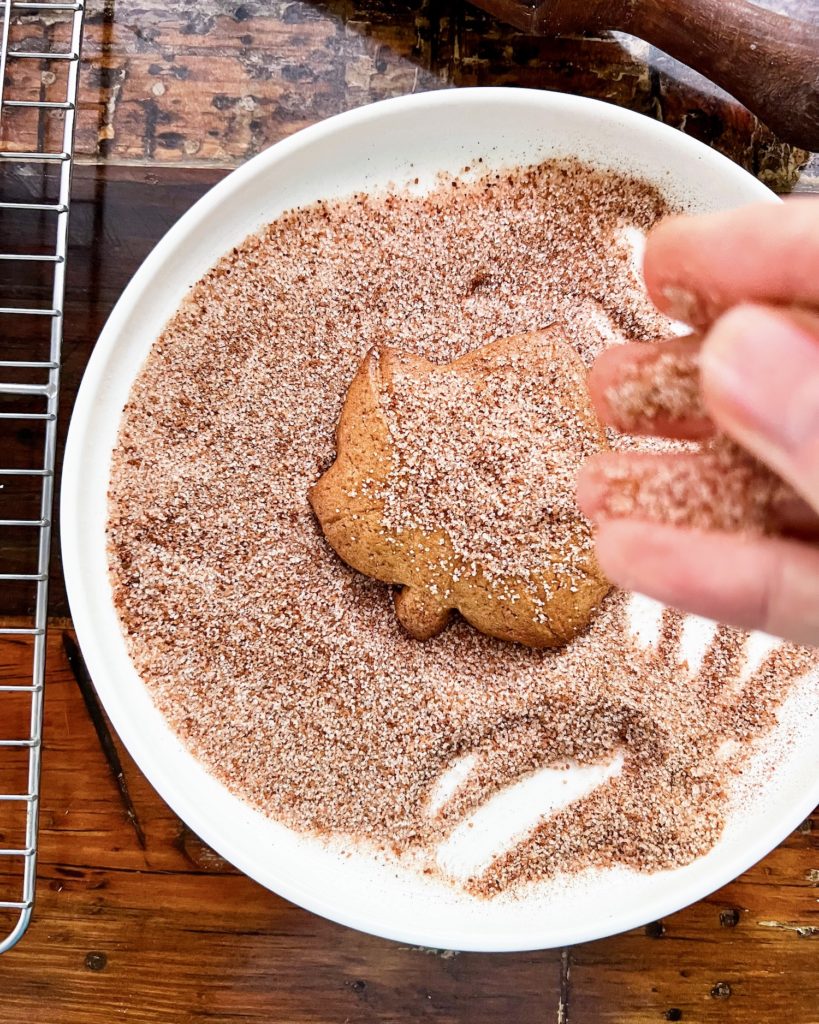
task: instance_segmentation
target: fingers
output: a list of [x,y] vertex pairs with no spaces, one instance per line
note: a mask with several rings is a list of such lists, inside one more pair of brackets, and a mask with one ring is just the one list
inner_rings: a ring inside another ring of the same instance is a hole
[[819,201],[801,197],[778,204],[761,203],[730,211],[695,217],[672,217],[649,232],[644,260],[645,281],[652,300],[663,312],[696,328],[705,328],[726,310],[740,303],[751,302],[819,307]]
[[625,433],[656,435],[694,440],[706,438],[713,433],[713,424],[702,404],[699,377],[699,352],[702,338],[690,336],[654,344],[623,344],[605,350],[598,356],[589,373],[588,386],[596,410],[602,421]]
[[813,539],[819,537],[819,516],[771,471],[732,445],[723,444],[700,452],[668,453],[629,452],[600,454],[587,460],[578,477],[577,501],[584,514],[593,521],[628,518],[702,530],[743,531],[757,533],[779,533]]
[[585,513],[598,523],[596,552],[605,574],[622,588],[641,591],[666,603],[745,628],[758,628],[801,642],[819,644],[819,548],[760,534],[777,530],[816,539],[819,532],[819,274],[819,203],[797,199],[782,206],[766,204],[700,218],[673,218],[649,234],[644,272],[650,295],[663,312],[708,332],[703,342],[694,337],[652,346],[624,346],[601,355],[590,375],[589,388],[600,417],[620,430],[698,440],[717,432],[716,440],[699,452],[670,455],[638,453],[609,454],[590,461],[579,476],[578,501]]
[[630,520],[608,520],[600,524],[597,535],[597,555],[605,575],[623,589],[640,591],[664,603],[746,629],[760,629],[803,644],[819,644],[819,550],[791,541],[700,532]]
[[621,429],[681,437],[703,437],[714,425],[739,444],[720,438],[696,455],[608,457],[591,464],[581,478],[579,499],[591,517],[627,515],[707,529],[750,529],[815,537],[819,502],[819,313],[746,305],[735,308],[718,319],[699,348],[694,337],[651,346],[627,345],[601,355],[590,376],[590,389],[601,416]]
[[704,403],[716,424],[785,479],[814,508],[819,509],[819,314],[771,309],[767,306],[739,306],[722,316],[712,328],[702,348],[700,360]]
[[629,518],[704,529],[737,529],[746,524],[741,522],[743,482],[734,488],[733,502],[726,500],[718,467],[700,453],[662,453],[628,452],[599,454],[587,460],[578,477],[577,502],[584,514],[594,522],[611,518]]

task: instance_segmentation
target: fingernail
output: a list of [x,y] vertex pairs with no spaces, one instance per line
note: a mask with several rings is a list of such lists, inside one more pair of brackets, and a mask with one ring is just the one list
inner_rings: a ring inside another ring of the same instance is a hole
[[764,455],[760,448],[770,447],[789,454],[819,437],[819,336],[791,320],[787,314],[764,307],[744,306],[733,310],[721,317],[711,330],[701,352],[701,374],[706,405],[718,423],[736,433],[757,452]]

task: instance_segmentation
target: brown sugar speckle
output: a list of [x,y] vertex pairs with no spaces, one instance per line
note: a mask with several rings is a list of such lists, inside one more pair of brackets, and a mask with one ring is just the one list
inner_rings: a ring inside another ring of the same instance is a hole
[[493,364],[492,371],[478,380],[458,374],[429,374],[420,384],[412,374],[397,372],[384,404],[395,464],[384,489],[384,525],[392,530],[419,528],[430,533],[443,528],[461,561],[478,566],[489,581],[512,576],[526,579],[542,575],[542,566],[562,552],[570,564],[556,566],[556,575],[570,585],[575,565],[582,565],[592,548],[590,524],[580,514],[574,499],[577,474],[584,459],[601,447],[597,430],[590,426],[586,408],[574,401],[567,388],[585,386],[566,361],[555,357],[546,374],[530,371],[537,354],[510,348],[505,360]]

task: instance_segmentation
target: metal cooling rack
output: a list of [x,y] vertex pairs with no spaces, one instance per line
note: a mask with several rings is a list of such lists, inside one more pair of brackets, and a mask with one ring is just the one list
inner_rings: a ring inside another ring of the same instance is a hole
[[[0,896],[14,895],[13,900],[0,899],[0,921],[12,920],[10,932],[0,923],[0,953],[10,949],[24,933],[30,920],[35,892],[48,581],[57,430],[57,413],[63,320],[70,187],[76,103],[85,0],[73,2],[27,2],[0,0],[3,16],[0,58],[0,123],[16,108],[34,109],[41,123],[59,110],[62,120],[62,147],[49,152],[44,144],[31,152],[15,152],[8,141],[0,145],[0,211],[12,211],[16,222],[25,217],[52,218],[54,243],[48,252],[4,251],[19,244],[19,232],[13,240],[0,234],[0,259],[50,272],[50,303],[40,307],[0,306],[0,344],[13,337],[16,318],[45,318],[49,323],[48,360],[39,359],[41,353],[29,352],[31,359],[0,360],[0,390],[0,396],[25,396],[26,411],[0,411],[0,452],[6,448],[5,430],[38,429],[44,438],[42,463],[32,468],[0,468],[0,478],[30,477],[39,491],[39,513],[36,518],[0,520],[0,529],[12,528],[35,531],[36,563],[33,572],[20,572],[20,565],[1,566],[0,587],[34,587],[34,611],[22,624],[0,625],[0,642],[17,636],[32,644],[30,684],[0,685],[0,755],[10,752],[27,761],[27,784],[24,792],[0,792],[0,809],[9,823],[19,811],[19,831],[25,842],[0,849],[0,876],[15,879],[19,869],[19,893],[3,891]],[[55,170],[55,202],[9,202],[3,194],[9,164],[51,165]],[[47,48],[44,52],[16,49],[13,30],[32,16],[63,12],[70,37],[66,49]],[[41,71],[42,81],[58,61],[65,70],[65,86],[56,99],[26,98],[26,90],[18,86],[33,67]],[[4,713],[4,698],[11,711],[11,702],[25,700],[30,707],[28,735],[5,736],[11,715]]]

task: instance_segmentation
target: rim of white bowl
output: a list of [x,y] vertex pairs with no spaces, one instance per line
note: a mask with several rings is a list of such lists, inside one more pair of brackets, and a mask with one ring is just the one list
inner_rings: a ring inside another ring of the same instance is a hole
[[668,896],[649,899],[611,923],[567,923],[560,941],[539,941],[529,933],[522,941],[476,936],[461,928],[436,928],[433,935],[422,926],[392,925],[380,918],[343,912],[292,877],[278,879],[275,888],[259,876],[253,861],[214,826],[207,813],[189,795],[176,788],[160,761],[152,754],[150,739],[133,727],[107,676],[105,660],[95,640],[95,626],[88,602],[88,589],[102,582],[87,579],[77,543],[83,472],[92,402],[101,384],[106,361],[146,282],[196,224],[241,189],[261,169],[298,150],[358,124],[377,121],[408,107],[471,106],[514,101],[538,111],[550,107],[587,112],[592,108],[600,122],[618,123],[636,136],[655,136],[673,144],[682,159],[689,157],[711,165],[717,174],[741,179],[745,193],[756,190],[759,200],[779,201],[763,184],[724,156],[680,132],[647,116],[598,100],[556,92],[496,87],[447,89],[384,100],[332,116],[273,145],[226,176],[193,205],[164,235],[136,272],[110,314],[89,361],[77,396],[67,440],[61,487],[61,537],[64,572],[73,621],[90,673],[113,725],[144,775],[166,803],[224,858],[265,887],[326,919],[384,938],[417,945],[481,952],[526,951],[580,943],[627,931],[682,909],[729,883],[775,848],[811,813],[819,801],[819,782],[784,814],[773,831],[769,831],[723,862],[719,871],[684,881]]

